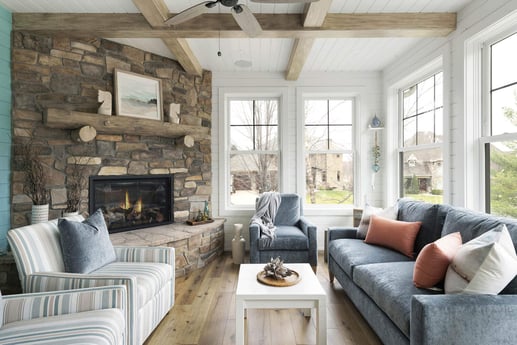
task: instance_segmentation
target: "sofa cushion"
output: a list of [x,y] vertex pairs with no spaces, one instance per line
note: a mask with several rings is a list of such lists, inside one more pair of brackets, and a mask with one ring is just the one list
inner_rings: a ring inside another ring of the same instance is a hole
[[407,222],[388,219],[374,215],[370,219],[370,224],[368,232],[365,239],[365,242],[371,244],[375,244],[390,248],[398,251],[412,259],[413,257],[415,239],[421,227],[421,222]]
[[116,260],[116,255],[112,244],[110,240],[108,231],[102,211],[99,209],[88,218],[81,222],[74,221],[64,218],[58,219],[58,224],[63,260],[66,272],[77,273],[89,273],[107,264]]
[[277,226],[275,234],[276,234],[276,238],[272,241],[268,238],[260,238],[258,242],[259,250],[307,250],[309,247],[308,238],[298,227],[294,226]]
[[120,345],[124,344],[125,317],[120,309],[104,309],[98,310],[90,311],[18,321],[7,324],[0,328],[0,339],[2,344],[51,344],[56,345],[81,344]]
[[506,218],[497,217],[489,214],[483,213],[461,208],[452,208],[446,216],[441,236],[444,236],[450,233],[458,231],[462,236],[463,243],[465,243],[496,227],[501,224],[505,224],[514,244],[514,247],[517,247],[517,220]]
[[281,196],[281,202],[277,211],[276,216],[274,222],[275,225],[281,225],[294,226],[298,222],[299,218],[303,215],[301,203],[301,198],[298,194],[294,194],[282,193]]
[[[456,231],[460,231],[464,243],[469,241],[490,230],[495,228],[500,224],[505,224],[515,246],[517,249],[517,220],[506,218],[498,217],[484,213],[474,211],[467,209],[455,207],[448,212],[443,228],[442,236]],[[501,294],[517,294],[517,278],[515,278],[505,287]]]
[[142,307],[152,298],[157,295],[160,290],[170,281],[173,276],[173,266],[162,263],[128,262],[113,262],[91,273],[92,276],[97,275],[112,275],[132,277],[136,277],[137,289],[136,288],[137,294],[138,310]]
[[413,275],[413,281],[416,287],[423,288],[430,288],[444,280],[448,267],[452,260],[462,244],[461,234],[457,232],[445,236],[425,246],[418,256],[415,263]]
[[352,278],[354,269],[357,265],[385,262],[410,261],[408,257],[400,253],[390,249],[374,245],[370,245],[359,239],[338,239],[330,242],[328,249],[329,256],[331,256],[347,275]]
[[438,291],[417,288],[412,284],[414,262],[392,262],[390,263],[380,263],[357,266],[355,267],[353,280],[396,325],[409,339],[411,302],[411,297],[416,294],[424,294],[429,295],[442,293]]
[[502,291],[507,284],[517,275],[517,256],[510,236],[504,224],[500,224],[497,228],[487,232],[468,242],[461,247],[456,254],[447,272],[445,283],[445,289],[446,293],[489,294],[497,294]]
[[398,211],[397,205],[394,205],[385,209],[373,207],[368,204],[366,204],[363,210],[359,226],[358,225],[356,236],[360,239],[365,239],[367,234],[370,222],[370,218],[372,215],[376,215],[393,220],[397,219]]
[[421,221],[422,225],[415,242],[414,250],[417,255],[422,250],[425,245],[434,241],[441,237],[443,223],[450,206],[446,205],[437,205],[405,198],[398,200],[398,220],[406,221],[410,222]]

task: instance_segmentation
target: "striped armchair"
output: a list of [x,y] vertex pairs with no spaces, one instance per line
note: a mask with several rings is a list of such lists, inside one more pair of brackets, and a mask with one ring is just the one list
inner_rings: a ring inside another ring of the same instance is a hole
[[[16,263],[23,292],[33,292],[67,290],[98,286],[121,285],[127,286],[127,344],[132,345],[142,344],[172,307],[174,302],[175,257],[174,248],[164,247],[115,247],[117,260],[93,272],[87,274],[69,273],[65,272],[61,251],[57,219],[10,230],[7,235]],[[73,216],[68,219],[78,221],[84,220],[83,216]]]
[[87,344],[110,345],[123,345],[126,340],[125,316],[127,299],[125,286],[114,286],[112,287],[100,287],[76,290],[2,296],[0,295],[0,344],[4,345],[9,344]]

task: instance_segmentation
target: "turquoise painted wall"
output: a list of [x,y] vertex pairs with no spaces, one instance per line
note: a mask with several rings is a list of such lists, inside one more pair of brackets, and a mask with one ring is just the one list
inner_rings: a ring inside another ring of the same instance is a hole
[[10,66],[11,56],[11,38],[12,18],[11,13],[0,6],[0,254],[7,252],[7,243],[6,234],[10,227],[10,180],[11,142],[12,137],[11,133],[11,70]]

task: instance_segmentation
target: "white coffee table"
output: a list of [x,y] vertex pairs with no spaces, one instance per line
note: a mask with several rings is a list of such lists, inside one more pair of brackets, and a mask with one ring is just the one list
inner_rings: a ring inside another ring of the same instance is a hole
[[240,268],[236,293],[236,345],[244,345],[244,329],[245,325],[244,318],[246,309],[260,309],[315,308],[317,312],[316,324],[317,328],[317,345],[326,345],[327,338],[326,311],[326,295],[311,267],[309,264],[284,264],[289,268],[297,272],[301,277],[301,281],[295,285],[286,287],[276,287],[270,286],[260,283],[257,279],[257,273],[263,270],[265,264],[241,264]]

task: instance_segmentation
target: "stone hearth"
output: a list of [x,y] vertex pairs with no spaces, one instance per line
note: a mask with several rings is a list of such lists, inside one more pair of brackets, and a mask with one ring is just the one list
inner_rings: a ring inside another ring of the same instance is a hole
[[148,228],[128,231],[110,234],[110,238],[114,246],[120,245],[123,246],[161,246],[174,247],[176,251],[175,255],[176,259],[176,277],[181,277],[196,269],[203,267],[214,259],[224,251],[224,225],[225,219],[215,219],[213,223],[191,226],[184,223],[176,223]]

